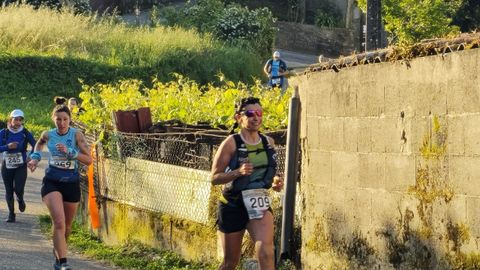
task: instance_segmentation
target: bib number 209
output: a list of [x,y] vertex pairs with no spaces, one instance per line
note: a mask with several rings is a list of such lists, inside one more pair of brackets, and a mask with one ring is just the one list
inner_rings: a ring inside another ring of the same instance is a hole
[[270,208],[270,199],[268,193],[266,189],[255,189],[249,190],[242,191],[243,201],[250,219],[262,219],[266,211]]
[[259,208],[263,208],[270,205],[269,198],[267,197],[252,197],[254,198],[250,198],[250,204],[251,202],[250,208],[254,209]]

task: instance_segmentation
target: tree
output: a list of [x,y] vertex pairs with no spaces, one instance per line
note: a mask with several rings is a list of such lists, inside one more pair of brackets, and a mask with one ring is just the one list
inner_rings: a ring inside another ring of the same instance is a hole
[[454,16],[452,24],[459,26],[462,32],[467,32],[479,29],[480,27],[480,0],[465,0],[464,2],[458,11]]
[[[453,19],[454,14],[458,11],[462,3],[462,0],[382,0],[382,14],[384,21],[385,29],[390,35],[389,39],[390,43],[405,43],[410,44],[424,39],[447,36],[447,35],[459,32],[459,27],[451,24]],[[365,11],[367,0],[357,0],[360,8]]]

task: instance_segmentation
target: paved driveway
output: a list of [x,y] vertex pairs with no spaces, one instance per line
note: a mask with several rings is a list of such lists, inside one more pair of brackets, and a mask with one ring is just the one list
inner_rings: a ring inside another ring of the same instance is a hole
[[[0,183],[0,270],[42,270],[53,269],[53,264],[54,260],[52,252],[52,242],[43,235],[40,231],[38,223],[38,216],[42,214],[47,214],[48,211],[41,201],[40,195],[41,179],[43,175],[46,162],[42,161],[41,166],[33,174],[29,174],[25,191],[25,199],[27,206],[25,213],[17,213],[17,223],[6,223],[4,220],[8,213],[5,201],[5,192],[2,180]],[[102,266],[101,264],[89,261],[78,254],[70,254],[68,257],[69,263],[74,270],[97,270],[114,269],[116,268]],[[18,209],[17,203],[15,208]]]

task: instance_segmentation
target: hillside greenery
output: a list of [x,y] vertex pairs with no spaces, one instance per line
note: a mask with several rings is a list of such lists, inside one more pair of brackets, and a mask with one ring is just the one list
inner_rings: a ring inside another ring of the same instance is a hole
[[9,111],[19,108],[26,112],[26,126],[38,135],[40,131],[53,126],[49,116],[53,105],[53,97],[59,95],[68,97],[77,96],[82,88],[82,83],[92,85],[99,83],[107,84],[129,79],[140,80],[148,84],[152,82],[152,78],[165,82],[176,79],[172,73],[177,73],[196,81],[200,84],[217,83],[220,71],[228,80],[254,83],[253,77],[260,77],[262,65],[258,56],[246,49],[226,45],[207,34],[200,34],[193,30],[187,30],[176,27],[132,27],[120,22],[116,16],[103,17],[76,15],[72,13],[44,8],[34,9],[29,6],[9,5],[0,9],[0,119],[5,119]]

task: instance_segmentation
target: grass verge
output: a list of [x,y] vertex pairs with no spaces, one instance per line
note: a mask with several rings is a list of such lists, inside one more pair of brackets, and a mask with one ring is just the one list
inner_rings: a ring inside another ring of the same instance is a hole
[[[106,245],[97,237],[81,227],[78,223],[74,222],[72,229],[72,233],[69,239],[69,246],[71,249],[81,253],[90,258],[97,260],[103,261],[122,268],[127,269],[160,270],[195,269],[216,269],[216,265],[210,264],[193,263],[185,260],[178,255],[170,251],[162,250],[156,248],[148,247],[138,242],[130,242],[124,245],[112,247]],[[51,237],[51,229],[52,223],[49,215],[40,215],[39,220],[41,231]]]

